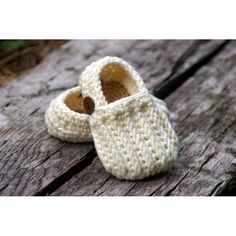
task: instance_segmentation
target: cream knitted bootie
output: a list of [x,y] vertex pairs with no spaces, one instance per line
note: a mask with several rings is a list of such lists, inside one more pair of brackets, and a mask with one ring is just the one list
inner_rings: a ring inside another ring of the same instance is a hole
[[45,121],[48,128],[48,132],[53,136],[65,141],[76,142],[83,142],[92,141],[92,137],[88,121],[89,117],[84,111],[83,104],[83,98],[81,93],[81,89],[79,86],[74,88],[67,90],[51,101],[50,105],[45,114]]
[[80,83],[85,104],[85,109],[90,115],[89,123],[98,155],[103,165],[108,172],[120,179],[135,180],[144,178],[165,171],[174,164],[177,156],[177,138],[175,133],[168,120],[168,117],[158,102],[150,95],[141,78],[138,74],[128,63],[121,59],[116,57],[106,57],[90,64],[82,74],[80,78]]

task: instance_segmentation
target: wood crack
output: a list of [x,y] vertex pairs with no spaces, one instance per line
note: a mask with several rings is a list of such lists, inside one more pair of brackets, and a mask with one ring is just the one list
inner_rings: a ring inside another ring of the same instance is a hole
[[228,40],[227,40],[222,43],[221,44],[216,46],[211,52],[201,58],[188,69],[176,76],[171,77],[166,79],[162,84],[157,87],[159,88],[154,88],[154,93],[153,91],[154,96],[159,97],[157,98],[163,99],[170,95],[172,93],[179,87],[188,79],[194,75],[200,68],[206,64],[220,52],[229,42]]
[[34,194],[34,196],[44,196],[49,195],[69,180],[75,175],[82,171],[84,169],[89,165],[90,165],[93,160],[96,156],[96,153],[95,148],[92,148],[88,153],[84,155],[78,163],[74,165],[65,172],[59,176],[57,177],[50,183],[45,187]]
[[137,184],[138,183],[134,183],[132,187],[126,192],[125,196],[126,196],[134,189]]
[[202,169],[210,160],[215,154],[214,152],[213,154],[208,156],[204,162],[202,163],[195,176],[197,176]]
[[[184,51],[176,61],[172,67],[170,74],[166,77],[164,81],[166,81],[170,79],[177,71],[182,64],[196,51],[199,46],[201,42],[200,40],[196,40]],[[148,76],[155,77],[159,71],[158,69],[154,71]]]
[[9,140],[2,140],[4,141],[0,141],[0,146],[1,148],[4,144],[5,146],[5,143]]
[[163,183],[162,185],[155,189],[155,191],[153,191],[153,192],[148,195],[151,196],[155,195],[156,192],[163,187],[166,183]]
[[40,108],[37,108],[28,115],[30,116],[36,113]]
[[65,144],[63,145],[48,156],[42,161],[38,164],[34,166],[25,172],[25,174],[33,170],[34,169],[35,169],[39,166],[43,164],[48,160],[50,159],[48,158],[50,158],[59,151],[67,145]]
[[[107,183],[107,180],[108,182],[110,178],[111,180],[111,176],[109,176],[109,177],[105,179],[99,187],[93,191],[94,196],[99,190],[100,189]],[[97,195],[99,195],[103,193],[102,191],[100,194]]]
[[6,185],[1,188],[0,187],[0,192],[1,192],[9,186],[7,183]]
[[215,186],[212,190],[212,192],[210,192],[209,196],[212,196],[216,194],[222,185],[222,183],[225,181],[222,181],[217,184]]
[[236,120],[233,120],[231,124],[225,128],[223,132],[220,134],[219,135],[217,139],[220,140],[218,139],[222,139],[223,136],[224,138],[225,133],[229,130],[234,126],[236,125]]
[[165,195],[166,196],[170,196],[173,191],[178,187],[187,176],[189,173],[189,171],[186,172],[186,173],[180,180],[176,185],[169,190],[168,191]]

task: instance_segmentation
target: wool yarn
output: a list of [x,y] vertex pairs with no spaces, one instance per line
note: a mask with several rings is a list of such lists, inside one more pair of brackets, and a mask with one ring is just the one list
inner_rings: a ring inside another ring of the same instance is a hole
[[115,57],[106,57],[90,64],[81,75],[80,82],[83,97],[89,97],[94,100],[95,107],[94,111],[89,117],[89,123],[96,149],[99,157],[106,171],[120,179],[135,180],[155,175],[168,169],[174,164],[177,157],[177,147],[178,139],[168,119],[168,111],[162,108],[166,106],[158,100],[157,100],[149,93],[140,75],[134,70],[132,66],[122,59]]
[[45,114],[45,121],[48,128],[49,134],[64,141],[75,142],[75,143],[80,142],[85,142],[92,141],[92,135],[90,130],[89,121],[88,123],[89,116],[84,113],[83,103],[83,99],[80,86],[79,86],[69,89],[60,94],[59,96],[52,100]]

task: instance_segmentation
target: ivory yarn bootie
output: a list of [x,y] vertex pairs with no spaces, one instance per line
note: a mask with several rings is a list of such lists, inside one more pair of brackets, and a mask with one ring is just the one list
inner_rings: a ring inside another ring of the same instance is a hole
[[86,112],[90,115],[89,119],[90,127],[97,152],[100,159],[106,171],[120,179],[135,180],[144,178],[165,171],[173,165],[177,156],[177,137],[168,119],[167,113],[161,104],[160,100],[153,99],[153,97],[148,91],[142,79],[139,75],[128,63],[121,59],[116,57],[106,57],[93,63],[87,67],[81,75],[80,82],[84,99],[84,107]]
[[45,121],[48,128],[48,132],[53,136],[62,140],[72,142],[85,142],[92,141],[92,137],[88,121],[89,117],[84,111],[83,104],[83,98],[81,93],[81,89],[79,86],[74,88],[67,90],[51,101],[50,105],[45,114]]

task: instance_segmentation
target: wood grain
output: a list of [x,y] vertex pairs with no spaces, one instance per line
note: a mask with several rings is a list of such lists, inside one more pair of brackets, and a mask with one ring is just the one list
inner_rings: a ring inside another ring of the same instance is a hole
[[[50,100],[66,89],[76,85],[80,73],[90,62],[106,55],[114,55],[123,57],[136,67],[140,73],[144,77],[148,87],[151,91],[168,78],[189,69],[192,65],[201,59],[204,54],[209,54],[214,47],[222,43],[218,41],[137,41],[126,40],[116,41],[71,41],[49,55],[45,60],[32,70],[1,88],[0,90],[0,195],[47,195],[53,193],[57,195],[82,195],[119,194],[123,195],[133,191],[138,194],[138,183],[120,182],[113,179],[105,173],[95,155],[93,143],[81,144],[73,144],[60,141],[48,136],[44,122],[44,113],[49,104]],[[154,191],[153,184],[156,186],[160,180],[159,176],[156,180],[150,180],[147,185]],[[178,117],[179,115],[172,103],[170,105]],[[110,184],[110,191],[106,190]],[[122,188],[128,189],[123,192]],[[125,187],[118,187],[120,184]]]

